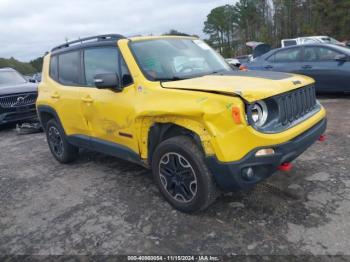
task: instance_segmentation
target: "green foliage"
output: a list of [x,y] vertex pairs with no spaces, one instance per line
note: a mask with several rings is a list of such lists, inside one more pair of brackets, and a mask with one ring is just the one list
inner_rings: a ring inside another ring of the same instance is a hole
[[248,41],[258,41],[270,44],[274,47],[279,46],[281,39],[315,35],[328,35],[340,40],[350,40],[350,0],[239,0],[233,5],[227,5],[216,7],[209,13],[205,22],[203,32],[209,35],[208,42],[222,54],[227,57],[249,52],[244,45]]
[[181,32],[174,29],[172,29],[168,32],[163,34],[163,35],[178,36],[197,36],[195,35],[190,35],[186,33]]
[[39,57],[35,59],[30,61],[29,64],[33,66],[36,70],[37,72],[41,72],[42,71],[43,57]]
[[[0,68],[6,67],[10,67],[16,70],[24,75],[30,75],[41,71],[41,69],[39,70],[34,66],[30,63],[21,62],[12,57],[10,59],[0,58]],[[42,66],[39,66],[38,62],[34,63],[38,66],[38,68]]]

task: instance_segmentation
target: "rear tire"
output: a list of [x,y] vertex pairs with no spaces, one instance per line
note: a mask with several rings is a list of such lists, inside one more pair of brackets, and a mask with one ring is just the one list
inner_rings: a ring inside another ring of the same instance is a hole
[[213,178],[204,161],[204,155],[202,151],[191,138],[184,136],[178,136],[166,140],[159,144],[155,150],[152,159],[152,171],[154,179],[159,189],[167,201],[175,208],[183,212],[190,213],[197,212],[205,209],[215,201],[219,193]]
[[52,154],[56,159],[58,161],[61,163],[68,163],[73,161],[78,157],[79,149],[68,142],[62,129],[57,123],[55,119],[51,119],[47,122],[46,131],[47,141],[49,145],[50,150]]

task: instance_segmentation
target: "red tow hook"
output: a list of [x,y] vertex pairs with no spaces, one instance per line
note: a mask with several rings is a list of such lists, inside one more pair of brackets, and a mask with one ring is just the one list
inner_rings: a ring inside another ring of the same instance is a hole
[[327,141],[326,140],[326,136],[325,135],[321,135],[318,140],[321,142]]
[[291,170],[292,168],[292,164],[290,163],[285,163],[281,164],[278,168],[278,170],[287,172]]

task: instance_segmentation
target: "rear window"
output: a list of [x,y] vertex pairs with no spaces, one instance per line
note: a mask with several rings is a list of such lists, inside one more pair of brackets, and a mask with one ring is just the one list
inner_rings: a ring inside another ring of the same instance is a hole
[[49,74],[51,78],[57,81],[58,79],[58,60],[57,56],[52,56],[50,60],[50,67]]
[[295,48],[289,49],[291,48],[283,50],[282,50],[275,53],[275,57],[274,59],[276,63],[283,62],[296,62],[301,60],[301,49],[299,48]]
[[59,82],[65,85],[77,85],[81,82],[79,81],[80,67],[80,53],[77,51],[73,52],[66,53],[59,55],[58,68],[58,72]]

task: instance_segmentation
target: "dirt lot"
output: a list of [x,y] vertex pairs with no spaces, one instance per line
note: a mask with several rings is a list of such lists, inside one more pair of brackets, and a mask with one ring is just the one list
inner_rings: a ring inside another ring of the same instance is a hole
[[223,196],[207,211],[195,216],[183,214],[172,209],[162,198],[152,181],[148,171],[140,167],[114,158],[91,152],[83,151],[78,161],[69,165],[61,165],[54,160],[50,153],[43,133],[18,136],[13,129],[5,128],[0,131],[0,254],[194,254],[350,254],[350,116],[350,97],[343,99],[330,97],[321,99],[328,111],[329,126],[327,132],[328,139],[325,143],[318,142],[294,162],[294,169],[289,173],[278,172],[264,183],[252,191],[235,193]]

